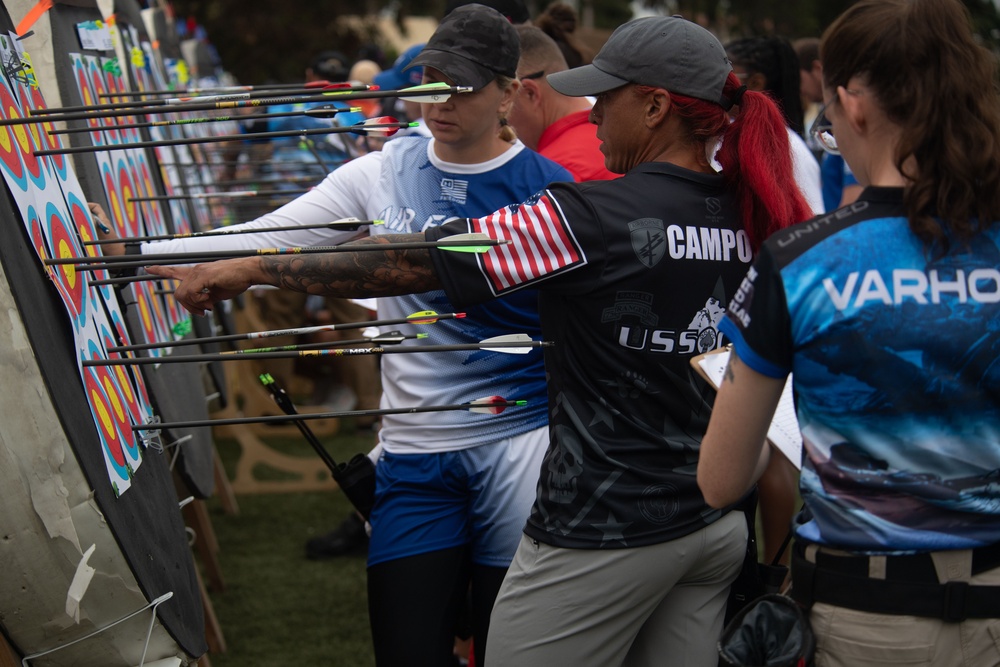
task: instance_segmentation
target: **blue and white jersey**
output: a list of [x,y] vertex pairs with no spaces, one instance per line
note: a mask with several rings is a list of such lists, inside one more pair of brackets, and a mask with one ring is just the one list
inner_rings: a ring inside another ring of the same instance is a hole
[[1000,225],[994,225],[967,245],[955,241],[945,254],[926,248],[911,232],[903,212],[901,188],[867,188],[857,202],[836,212],[781,231],[769,239],[719,327],[731,338],[741,359],[756,371],[777,378],[793,372],[796,406],[805,445],[800,487],[813,519],[797,528],[798,538],[852,551],[882,553],[961,549],[996,543],[1000,537]]
[[[409,137],[386,143],[383,150],[356,159],[331,173],[317,188],[281,208],[241,227],[259,228],[328,222],[346,217],[384,220],[386,224],[371,227],[368,233],[418,233],[451,219],[484,216],[506,205],[528,199],[551,182],[573,180],[565,169],[516,143],[502,155],[487,162],[469,165],[443,162],[434,155],[433,138]],[[503,439],[539,428],[547,423],[545,380],[541,351],[519,356],[479,350],[473,351],[382,355],[383,408],[402,408],[459,404],[494,395],[513,400],[528,400],[528,406],[508,409],[498,416],[458,411],[384,416],[380,437],[386,451],[408,453],[458,450]],[[541,340],[536,292],[527,291],[465,310],[467,317],[419,327],[393,326],[429,334],[427,338],[402,345],[444,345],[473,343],[501,334],[524,333]],[[143,245],[143,252],[186,252],[209,249],[310,246],[339,244],[367,232],[334,232],[325,228],[247,235],[231,235]],[[378,299],[379,318],[405,317],[419,311],[456,312],[442,290],[420,294]]]

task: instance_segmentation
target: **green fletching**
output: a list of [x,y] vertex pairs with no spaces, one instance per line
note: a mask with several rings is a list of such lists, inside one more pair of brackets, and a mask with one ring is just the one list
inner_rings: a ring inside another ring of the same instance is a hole
[[442,250],[455,252],[474,253],[482,254],[490,251],[493,246],[438,246],[437,249]]
[[102,68],[104,71],[109,73],[115,76],[121,76],[121,71],[119,63],[117,58],[111,58],[103,63]]
[[173,334],[180,337],[184,336],[192,332],[192,319],[189,317],[177,323],[172,329]]

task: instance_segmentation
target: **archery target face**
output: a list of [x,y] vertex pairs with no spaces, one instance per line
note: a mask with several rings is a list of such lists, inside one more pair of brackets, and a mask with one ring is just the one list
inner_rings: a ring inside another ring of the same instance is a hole
[[123,447],[122,437],[118,430],[113,414],[114,410],[108,399],[97,367],[88,367],[83,369],[83,379],[85,391],[102,447],[106,467],[116,495],[120,495],[132,485]]
[[[33,206],[28,209],[28,216],[27,225],[32,244],[40,260],[51,256],[46,239],[41,227],[41,222]],[[54,270],[48,267],[47,271],[50,273]]]
[[[6,126],[0,129],[0,161],[7,181],[23,192],[28,189],[28,183],[21,155],[19,150],[20,142],[16,134],[17,126]],[[5,118],[11,119],[20,117],[19,109],[5,86],[0,86],[0,109]]]
[[[112,366],[112,373],[115,377],[121,398],[127,408],[134,423],[140,423],[145,419],[132,387],[132,380],[130,376],[128,367],[122,366]],[[99,328],[104,350],[120,345],[112,331],[107,324],[102,323]],[[121,358],[120,353],[106,353],[107,358]]]
[[[52,278],[69,312],[73,318],[75,326],[79,327],[85,324],[87,316],[85,292],[86,288],[82,273],[77,271],[72,263],[53,266]],[[82,252],[61,211],[51,202],[46,204],[45,217],[49,242],[54,258],[63,258],[81,256]]]
[[[53,124],[49,122],[41,123],[41,140],[43,149],[58,149],[63,147],[60,137],[60,135],[51,135],[50,131],[54,129]],[[56,175],[60,181],[65,181],[68,176],[68,172],[66,156],[62,155],[54,155],[48,157],[48,162],[52,167]],[[41,109],[46,108],[39,88],[31,88],[29,91],[31,106],[36,109]]]
[[110,164],[106,163],[101,166],[101,175],[109,205],[110,210],[108,212],[116,226],[116,230],[120,236],[134,236],[135,233],[128,233],[128,223],[124,211],[122,203],[122,197],[119,191],[112,172]]
[[[153,414],[148,393],[146,389],[145,383],[139,369],[137,367],[129,369],[134,381],[133,386],[136,393],[136,399],[140,409],[144,416],[139,420],[142,421]],[[123,345],[128,345],[132,343],[130,336],[125,325],[120,311],[116,310],[112,310],[109,314],[111,325],[117,334],[117,340]]]

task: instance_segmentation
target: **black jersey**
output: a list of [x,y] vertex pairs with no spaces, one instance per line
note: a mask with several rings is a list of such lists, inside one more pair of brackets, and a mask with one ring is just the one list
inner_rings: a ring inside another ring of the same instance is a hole
[[692,533],[722,516],[704,503],[695,476],[700,444],[709,420],[714,393],[690,367],[692,357],[723,345],[717,326],[752,260],[750,243],[720,176],[700,174],[665,163],[641,164],[617,181],[555,184],[524,204],[508,207],[484,218],[460,221],[427,232],[431,240],[456,232],[477,231],[513,241],[484,255],[434,252],[435,266],[454,304],[473,304],[528,286],[539,289],[543,338],[556,344],[546,351],[551,443],[540,475],[539,492],[525,532],[532,538],[558,546],[576,548],[613,548],[657,543]]

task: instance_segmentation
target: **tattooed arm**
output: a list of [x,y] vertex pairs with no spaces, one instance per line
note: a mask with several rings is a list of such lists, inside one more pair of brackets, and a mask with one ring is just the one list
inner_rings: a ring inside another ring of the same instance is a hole
[[755,371],[741,361],[734,349],[714,405],[711,420],[701,446],[697,472],[697,480],[707,503],[714,507],[723,508],[739,500],[759,478],[768,462],[771,448],[766,443],[767,432],[786,380],[768,377]]
[[[257,257],[214,262],[192,266],[147,266],[150,273],[183,281],[175,291],[175,298],[192,313],[202,315],[217,302],[235,297],[254,285],[269,285],[312,294],[349,298],[390,296],[430,291],[441,288],[428,249],[406,250],[387,249],[366,251]],[[357,241],[348,245],[374,246],[406,242],[423,242],[424,234],[393,235],[383,234]]]

